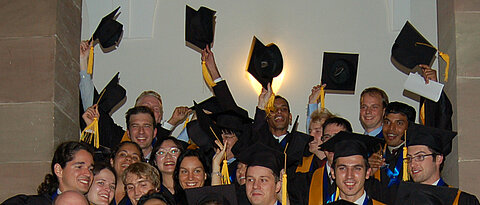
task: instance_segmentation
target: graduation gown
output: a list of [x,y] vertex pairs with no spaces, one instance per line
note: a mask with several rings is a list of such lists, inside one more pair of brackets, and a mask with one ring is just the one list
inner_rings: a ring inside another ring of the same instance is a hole
[[[458,205],[476,205],[480,204],[476,196],[470,194],[462,191],[461,190],[459,191],[460,197],[459,195]],[[442,180],[444,179],[440,179],[439,184],[438,182],[437,186],[440,186],[451,187]]]
[[442,91],[439,101],[435,102],[425,98],[421,97],[420,100],[420,111],[423,104],[424,105],[425,115],[425,126],[438,128],[448,130],[452,130],[452,118],[453,112],[452,105],[449,99],[444,91]]
[[51,205],[53,200],[52,201],[52,196],[47,194],[37,195],[28,195],[20,194],[22,195],[17,195],[8,199],[1,204],[4,205]]

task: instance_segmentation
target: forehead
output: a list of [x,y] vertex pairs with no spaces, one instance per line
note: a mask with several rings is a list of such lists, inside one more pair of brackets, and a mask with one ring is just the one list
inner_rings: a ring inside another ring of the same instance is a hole
[[141,181],[150,181],[146,176],[135,174],[137,173],[128,172],[127,174],[126,172],[126,177],[125,181],[128,183],[133,183]]
[[269,168],[268,168],[261,166],[248,166],[246,175],[252,177],[269,177],[274,178],[273,171]]
[[161,148],[166,149],[176,147],[174,148],[178,148],[177,145],[172,141],[174,140],[166,140],[164,141],[163,141],[160,147]]
[[381,95],[380,95],[376,93],[365,93],[361,98],[360,103],[363,104],[382,104],[382,99]]
[[189,167],[202,167],[203,169],[203,166],[200,160],[195,156],[186,156],[182,161],[180,165],[180,167],[186,168]]
[[144,122],[152,123],[152,125],[154,120],[151,115],[146,113],[138,113],[130,116],[130,123],[146,123]]
[[311,129],[318,128],[322,128],[322,126],[325,121],[325,120],[323,117],[321,121],[314,121],[310,123],[310,127]]
[[93,164],[93,156],[87,151],[82,149],[82,150],[77,151],[74,155],[72,161],[70,161],[70,163],[83,162],[89,165]]
[[115,175],[109,170],[105,168],[106,169],[103,169],[96,175],[93,177],[97,180],[98,179],[102,179],[112,182],[116,181],[115,180]]
[[326,125],[326,126],[324,130],[324,134],[332,135],[336,134],[341,131],[344,131],[345,129],[344,127],[335,123],[333,123]]
[[150,95],[146,95],[139,99],[138,103],[136,104],[139,105],[144,105],[148,104],[154,106],[161,106],[162,104],[161,100],[160,102],[156,97]]
[[407,153],[408,151],[408,154],[412,155],[418,153],[418,152],[422,152],[429,153],[430,151],[427,146],[423,145],[411,145],[413,146],[408,146]]
[[338,166],[342,165],[351,166],[358,166],[358,165],[362,166],[366,166],[363,156],[359,155],[351,155],[353,156],[339,157],[337,159],[337,164]]
[[274,101],[274,105],[277,106],[287,106],[287,104],[286,100],[285,100],[281,98],[276,98]]
[[405,115],[401,113],[390,113],[386,115],[385,118],[386,119],[390,120],[391,121],[395,121],[400,120],[407,121],[407,119],[406,115]]
[[138,150],[138,149],[135,145],[128,143],[126,144],[125,144],[119,148],[118,152],[124,151],[125,152],[129,153],[138,154],[138,155],[140,154],[140,150]]

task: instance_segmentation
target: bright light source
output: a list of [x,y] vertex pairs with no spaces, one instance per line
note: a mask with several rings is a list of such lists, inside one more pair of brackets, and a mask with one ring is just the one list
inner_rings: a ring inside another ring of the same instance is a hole
[[[277,93],[281,86],[282,82],[283,82],[286,70],[284,65],[284,67],[282,73],[273,79],[272,88],[274,93]],[[250,83],[257,94],[258,95],[260,94],[262,89],[262,85],[249,73],[248,72],[248,76]]]

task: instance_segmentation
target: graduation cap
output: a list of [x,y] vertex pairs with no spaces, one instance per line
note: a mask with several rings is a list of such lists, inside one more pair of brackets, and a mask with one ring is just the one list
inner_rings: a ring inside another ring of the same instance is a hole
[[404,115],[407,116],[407,120],[413,123],[414,122],[416,117],[416,113],[415,109],[411,106],[401,102],[395,101],[397,102],[390,102],[387,106],[385,112],[386,115],[390,113],[395,113],[393,114],[399,113]]
[[268,146],[267,146],[260,142],[257,142],[247,148],[241,152],[238,156],[239,161],[248,165],[249,166],[260,166],[268,168],[272,170],[275,175],[280,177],[280,172],[283,168],[284,162],[284,154]]
[[211,118],[202,110],[198,104],[194,101],[196,116],[197,114],[197,121],[193,121],[187,124],[187,132],[192,141],[202,149],[208,149],[213,147],[217,147],[214,140],[218,140],[223,143],[221,135],[221,130],[215,124]]
[[201,109],[207,110],[213,113],[218,113],[223,111],[220,105],[216,96],[213,96],[195,105],[190,107],[191,110],[196,109],[197,106]]
[[406,182],[401,182],[396,195],[395,204],[401,205],[406,204],[415,204],[430,205],[449,204],[453,204],[458,193],[458,189],[449,187],[428,185],[418,183]]
[[117,44],[123,31],[123,26],[122,24],[115,20],[115,16],[120,8],[121,7],[119,7],[106,16],[102,18],[102,19],[94,33],[93,32],[92,40],[94,40],[98,39],[100,43],[100,45],[104,48],[108,48]]
[[213,42],[214,36],[214,16],[216,12],[208,8],[202,6],[197,11],[190,7],[191,6],[186,5],[186,12],[185,35],[185,39],[189,47],[193,45],[193,49],[197,50],[201,50],[205,49],[208,44],[210,47]]
[[278,76],[282,72],[283,68],[283,62],[282,55],[279,48],[275,44],[271,43],[266,46],[261,42],[254,36],[252,41],[247,68],[247,71],[267,90],[267,83],[272,83],[274,77]]
[[201,205],[213,202],[218,202],[214,204],[231,205],[237,205],[237,200],[235,188],[233,184],[229,185],[207,186],[199,188],[187,189],[185,191],[187,199],[189,205]]
[[359,54],[340,53],[336,53],[324,52],[323,61],[321,82],[326,84],[325,90],[327,90],[338,93],[349,93],[353,94],[355,90],[358,62]]
[[216,122],[216,124],[219,128],[226,129],[234,131],[242,131],[242,130],[244,126],[242,125],[247,124],[253,122],[253,119],[249,118],[248,113],[249,112],[243,109],[244,108],[236,107],[236,109],[229,110],[221,112],[211,114],[212,119]]
[[94,98],[94,102],[99,102],[97,103],[101,109],[107,113],[109,113],[121,100],[125,98],[126,94],[126,90],[119,84],[119,72],[118,72],[105,87],[102,91],[103,92],[103,96],[100,100],[100,96],[96,90],[95,89]]
[[328,140],[324,143],[320,145],[320,150],[325,151],[334,152],[334,159],[340,157],[344,157],[356,155],[360,155],[367,159],[371,154],[376,152],[381,146],[385,140],[377,138],[361,134],[354,133],[343,131],[341,131]]
[[452,142],[453,138],[458,134],[452,131],[439,129],[438,128],[428,127],[421,125],[412,123],[407,130],[407,146],[424,145],[438,152],[444,156],[447,156],[451,152],[452,148]]

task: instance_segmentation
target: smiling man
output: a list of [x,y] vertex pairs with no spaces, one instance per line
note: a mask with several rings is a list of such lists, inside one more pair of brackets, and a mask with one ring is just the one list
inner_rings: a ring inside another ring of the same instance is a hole
[[131,140],[139,145],[141,148],[145,159],[148,160],[153,149],[152,143],[155,136],[157,132],[157,128],[155,126],[155,116],[151,109],[147,107],[143,106],[140,106],[129,109],[126,114],[127,132]]
[[160,190],[161,182],[161,177],[157,169],[149,164],[142,162],[138,162],[129,166],[125,171],[122,176],[122,180],[125,186],[128,197],[133,205],[137,205],[138,202],[141,196],[148,194],[152,189],[155,193]]
[[83,194],[87,193],[92,182],[93,178],[93,148],[86,144],[72,141],[73,142],[64,142],[58,146],[54,154],[51,165],[51,174],[47,174],[44,181],[38,188],[38,195],[32,196],[22,195],[18,195],[9,199],[1,204],[38,204],[43,205],[52,204],[52,201],[60,194],[67,191],[74,191]]
[[[406,160],[408,160],[409,170],[410,175],[414,182],[424,184],[439,186],[448,186],[441,177],[441,172],[446,156],[452,151],[452,140],[458,134],[455,132],[430,127],[426,127],[422,125],[414,124],[408,130],[407,135],[409,140],[408,145],[408,152]],[[457,196],[459,199],[458,204],[479,204],[478,199],[474,196],[464,192],[458,192]]]
[[364,134],[371,136],[375,136],[379,138],[383,138],[382,127],[382,122],[385,110],[385,109],[389,102],[387,94],[382,90],[373,86],[362,91],[360,99],[360,107],[359,118],[362,125],[365,131]]
[[368,196],[364,188],[365,180],[369,178],[371,170],[369,166],[368,159],[369,153],[373,153],[376,146],[378,146],[378,140],[369,136],[341,131],[338,133],[328,141],[321,145],[322,150],[333,148],[335,154],[334,155],[332,166],[332,176],[337,186],[337,191],[332,195],[328,201],[331,202],[342,199],[359,205],[368,204],[382,204]]

